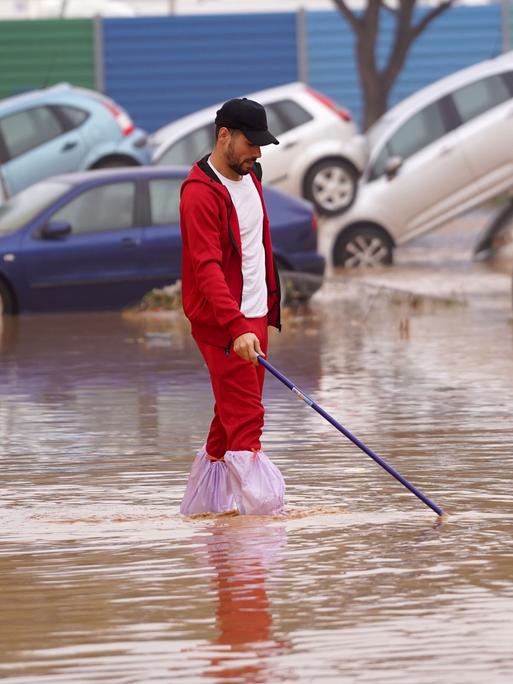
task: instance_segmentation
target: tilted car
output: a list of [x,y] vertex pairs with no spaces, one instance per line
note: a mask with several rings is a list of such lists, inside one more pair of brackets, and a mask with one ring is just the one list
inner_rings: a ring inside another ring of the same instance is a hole
[[351,267],[392,263],[394,247],[442,225],[459,214],[513,188],[513,51],[455,73],[424,88],[392,108],[370,128],[367,134],[369,161],[360,183],[357,200],[353,206],[342,218],[333,249],[333,264]]
[[[0,206],[0,310],[4,313],[32,311],[105,309],[122,307],[137,302],[150,290],[172,284],[181,277],[181,236],[179,224],[179,205],[180,187],[188,172],[186,168],[134,167],[64,175],[44,180],[20,192]],[[283,282],[292,281],[297,298],[307,299],[321,286],[326,261],[317,251],[316,219],[310,204],[268,187],[263,190],[270,220],[274,254]]]
[[7,196],[13,195],[31,184],[53,175],[96,168],[149,164],[151,155],[146,133],[135,127],[128,114],[111,99],[100,93],[63,83],[43,90],[36,90],[0,100],[0,173]]
[[[345,211],[354,201],[358,180],[365,163],[365,150],[363,140],[348,112],[325,96],[301,83],[297,82],[249,94],[248,98],[260,102],[266,109],[269,129],[281,144],[262,147],[263,181],[295,196],[307,198],[320,214],[335,215]],[[150,136],[150,143],[155,149],[153,158],[154,164],[190,166],[213,148],[215,132],[214,122],[216,111],[222,103],[218,104],[181,118],[159,129]]]

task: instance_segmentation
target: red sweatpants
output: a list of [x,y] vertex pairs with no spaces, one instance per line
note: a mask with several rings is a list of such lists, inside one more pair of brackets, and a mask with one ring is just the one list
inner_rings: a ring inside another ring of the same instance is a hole
[[[261,449],[260,440],[264,423],[264,410],[262,399],[265,369],[260,364],[256,366],[250,362],[242,359],[231,348],[228,355],[225,349],[196,341],[208,368],[215,400],[214,413],[206,445],[207,454],[216,458],[222,458],[226,451],[248,451]],[[258,337],[262,351],[267,354],[268,339],[267,316],[260,318],[248,319],[253,331]]]

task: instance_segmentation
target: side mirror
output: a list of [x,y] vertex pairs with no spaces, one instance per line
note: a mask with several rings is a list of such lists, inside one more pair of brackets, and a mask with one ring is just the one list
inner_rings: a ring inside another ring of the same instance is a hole
[[52,240],[60,239],[72,233],[71,223],[64,221],[50,221],[42,228],[42,232],[41,232],[43,239]]
[[384,168],[385,174],[389,180],[394,177],[399,171],[402,166],[403,162],[402,158],[398,156],[391,156],[387,161]]

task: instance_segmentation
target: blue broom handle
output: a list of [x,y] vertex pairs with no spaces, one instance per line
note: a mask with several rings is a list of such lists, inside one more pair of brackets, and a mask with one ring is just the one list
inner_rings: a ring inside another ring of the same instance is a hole
[[321,407],[304,393],[285,376],[266,360],[262,356],[257,355],[258,362],[285,385],[301,399],[323,417],[377,463],[404,486],[440,516],[443,515],[443,510],[392,467],[337,421]]

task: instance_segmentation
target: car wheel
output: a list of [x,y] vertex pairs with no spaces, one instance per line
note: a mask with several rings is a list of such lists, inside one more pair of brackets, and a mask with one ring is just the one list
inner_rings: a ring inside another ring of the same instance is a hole
[[345,230],[340,233],[335,244],[333,254],[334,265],[347,268],[368,267],[374,267],[382,265],[390,265],[393,260],[393,242],[387,233],[382,229],[372,226],[356,226]]
[[348,163],[340,159],[325,159],[314,165],[306,175],[304,185],[304,196],[313,203],[318,213],[326,215],[335,215],[346,211],[354,201],[357,189],[358,175],[355,169]]
[[0,315],[6,315],[15,313],[15,308],[13,298],[11,293],[9,289],[5,283],[0,280]]
[[101,160],[94,164],[93,169],[100,169],[119,168],[124,167],[137,166],[137,164],[134,160],[127,158],[106,158],[108,159]]

